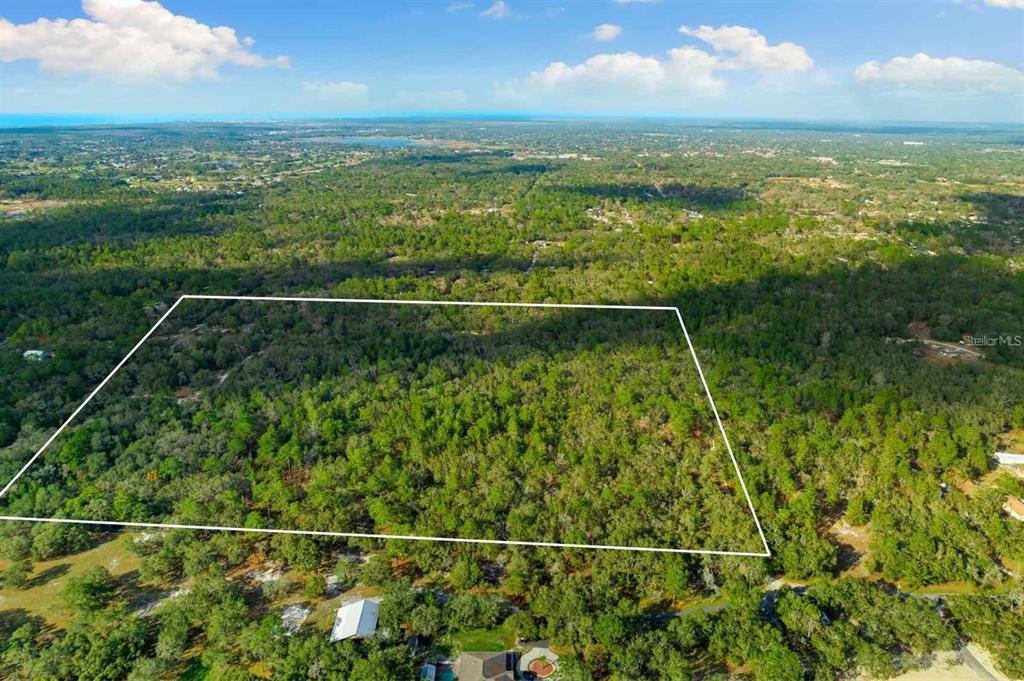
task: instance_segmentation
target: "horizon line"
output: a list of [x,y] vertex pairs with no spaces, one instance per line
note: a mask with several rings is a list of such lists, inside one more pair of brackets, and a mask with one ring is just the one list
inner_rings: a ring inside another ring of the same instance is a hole
[[790,117],[717,115],[695,115],[664,113],[568,112],[418,111],[397,111],[391,112],[289,113],[272,114],[266,113],[106,113],[0,112],[0,130],[10,130],[47,127],[53,128],[128,125],[193,123],[253,123],[319,121],[398,120],[422,119],[439,121],[444,120],[551,120],[604,122],[613,121],[667,121],[703,123],[836,124],[869,127],[895,125],[914,127],[979,127],[1024,128],[1024,120],[947,120],[933,119]]

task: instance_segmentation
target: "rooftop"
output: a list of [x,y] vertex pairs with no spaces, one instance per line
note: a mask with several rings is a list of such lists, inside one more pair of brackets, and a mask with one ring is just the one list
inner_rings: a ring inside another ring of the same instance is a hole
[[1019,520],[1024,521],[1024,501],[1016,497],[1007,497],[1004,507],[1008,514]]
[[373,636],[376,629],[379,611],[379,604],[374,601],[363,599],[343,606],[338,610],[330,638],[331,642],[352,638],[367,638]]
[[475,652],[469,651],[460,655],[455,668],[457,678],[461,681],[513,681],[513,673],[510,668],[508,652]]

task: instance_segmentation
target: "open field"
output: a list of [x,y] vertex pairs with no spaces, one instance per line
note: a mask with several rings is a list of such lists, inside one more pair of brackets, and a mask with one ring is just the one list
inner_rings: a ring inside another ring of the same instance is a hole
[[[62,604],[59,596],[68,579],[79,576],[90,567],[103,566],[115,577],[124,578],[126,586],[131,586],[139,561],[137,557],[125,550],[125,545],[139,536],[134,533],[116,534],[110,541],[102,541],[92,549],[50,560],[35,562],[27,586],[21,590],[5,589],[0,595],[0,615],[6,618],[24,615],[42,617],[48,624],[58,627],[66,627],[71,618],[70,614]],[[0,560],[0,570],[7,570],[11,561]]]

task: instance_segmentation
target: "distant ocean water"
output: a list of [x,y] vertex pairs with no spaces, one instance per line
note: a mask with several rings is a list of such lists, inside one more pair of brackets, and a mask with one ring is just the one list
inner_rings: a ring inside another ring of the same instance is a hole
[[281,114],[156,114],[140,115],[90,114],[8,114],[0,112],[0,128],[60,127],[86,125],[121,125],[190,122],[250,122],[271,121],[280,122],[289,121],[376,120],[410,121],[418,119],[429,120],[456,120],[463,119],[486,120],[528,120],[533,117],[519,114],[380,114],[366,113],[357,115]]
[[[0,129],[94,125],[123,125],[192,122],[307,122],[370,120],[386,122],[449,121],[588,121],[659,124],[720,128],[796,130],[827,132],[855,132],[901,134],[917,134],[957,132],[981,134],[1007,132],[1024,133],[1024,125],[1020,122],[950,122],[866,120],[862,121],[844,121],[777,119],[751,119],[657,116],[543,114],[503,113],[373,113],[324,115],[320,114],[145,114],[9,114],[0,112]],[[381,146],[395,146],[382,141]]]
[[149,123],[174,120],[166,117],[152,116],[145,117],[135,116],[91,115],[81,114],[4,114],[0,113],[0,128],[26,128],[48,126],[61,127],[65,126],[115,124]]

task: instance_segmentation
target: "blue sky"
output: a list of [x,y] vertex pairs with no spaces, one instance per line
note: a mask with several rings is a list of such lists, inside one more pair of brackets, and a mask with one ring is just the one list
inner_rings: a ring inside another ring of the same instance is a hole
[[317,115],[429,112],[490,112],[903,120],[1024,121],[1024,0],[974,0],[923,2],[726,2],[520,1],[370,2],[237,0],[165,0],[159,3],[136,0],[6,0],[0,7],[0,111],[4,113],[77,113],[168,116]]

